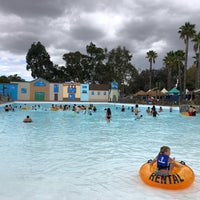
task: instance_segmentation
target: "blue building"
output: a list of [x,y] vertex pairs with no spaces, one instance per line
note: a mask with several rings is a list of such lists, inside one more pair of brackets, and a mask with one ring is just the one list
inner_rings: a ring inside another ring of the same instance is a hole
[[80,87],[80,101],[89,101],[89,84],[81,84]]
[[1,83],[0,86],[0,95],[7,96],[8,96],[8,99],[13,101],[18,100],[18,86],[17,84],[13,84],[5,83],[6,84]]

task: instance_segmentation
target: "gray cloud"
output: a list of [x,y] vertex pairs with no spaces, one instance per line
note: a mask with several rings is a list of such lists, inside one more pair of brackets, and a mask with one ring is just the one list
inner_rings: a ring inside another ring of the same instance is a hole
[[[26,54],[32,43],[39,41],[46,47],[55,63],[62,64],[62,55],[67,52],[74,51],[80,51],[85,53],[85,48],[91,41],[102,48],[106,47],[110,50],[120,45],[126,47],[133,55],[133,62],[136,67],[142,69],[148,68],[149,64],[146,58],[146,52],[151,49],[157,51],[158,57],[154,68],[159,68],[163,66],[162,60],[168,51],[181,49],[185,49],[183,41],[179,39],[178,28],[188,21],[197,25],[196,29],[199,30],[200,4],[198,0],[192,0],[189,2],[185,0],[179,0],[175,1],[171,0],[166,1],[160,0],[154,0],[150,2],[145,0],[122,0],[118,1],[112,0],[103,0],[99,1],[87,0],[56,0],[52,1],[48,0],[0,0],[0,42],[1,46],[0,59],[0,66],[6,67],[4,62],[2,65],[1,60],[10,60],[10,64],[6,66],[12,73],[12,55],[16,60],[18,56],[25,59]],[[192,44],[190,44],[190,48],[189,65],[193,62],[192,58],[193,54]],[[26,69],[22,64],[22,70]]]
[[32,1],[26,0],[14,0],[16,1],[10,0],[0,0],[0,5],[1,5],[0,9],[2,12],[10,14],[14,14],[23,17],[33,17],[38,18],[44,16],[48,17],[53,18],[56,16],[58,16],[65,11],[65,1],[59,0],[50,1],[48,0],[36,0]]
[[93,27],[90,26],[85,23],[81,25],[78,25],[72,28],[70,32],[73,38],[76,40],[89,41],[101,39],[104,35],[103,31],[97,28]]

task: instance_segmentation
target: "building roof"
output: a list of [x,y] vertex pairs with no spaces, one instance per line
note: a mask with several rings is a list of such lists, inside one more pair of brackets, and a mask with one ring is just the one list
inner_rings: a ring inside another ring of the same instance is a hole
[[29,82],[36,82],[40,80],[45,81],[43,82],[48,82],[48,83],[50,82],[45,79],[40,77],[36,79],[35,79]]
[[90,84],[89,86],[89,90],[99,90],[102,91],[100,90],[106,91],[104,90],[108,91],[109,89],[109,85],[107,84]]

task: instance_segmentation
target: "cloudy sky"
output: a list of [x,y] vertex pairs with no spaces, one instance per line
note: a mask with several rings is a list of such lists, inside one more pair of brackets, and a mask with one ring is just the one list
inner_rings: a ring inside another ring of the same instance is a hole
[[[110,50],[119,46],[124,46],[130,51],[133,56],[132,62],[138,70],[149,68],[149,64],[146,58],[146,52],[150,50],[154,50],[159,54],[154,68],[161,68],[163,65],[162,59],[168,51],[182,49],[184,50],[184,43],[179,38],[178,30],[186,21],[196,25],[196,30],[200,31],[200,0],[132,0],[103,0],[99,1],[95,0],[0,0],[0,75],[10,75],[17,74],[27,80],[32,80],[30,72],[26,71],[26,54],[32,43],[39,41],[45,46],[53,62],[60,65],[64,64],[62,57],[63,54],[71,51],[80,51],[85,54],[85,48],[91,41],[101,48],[107,47]],[[192,44],[190,44],[190,65],[192,62]]]

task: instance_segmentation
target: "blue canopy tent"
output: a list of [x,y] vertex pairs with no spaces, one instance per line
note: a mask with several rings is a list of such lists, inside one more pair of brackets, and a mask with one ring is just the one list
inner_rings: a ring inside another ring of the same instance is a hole
[[180,91],[175,87],[174,87],[166,93],[168,95],[172,97],[170,98],[172,102],[173,101],[175,103],[177,103],[179,100]]
[[180,93],[180,91],[175,87],[173,88],[166,93],[166,94],[171,95],[179,95]]

